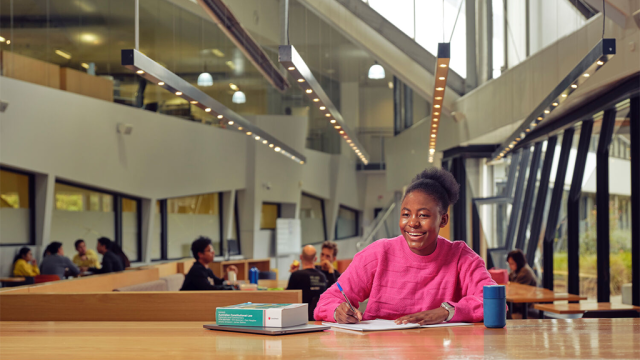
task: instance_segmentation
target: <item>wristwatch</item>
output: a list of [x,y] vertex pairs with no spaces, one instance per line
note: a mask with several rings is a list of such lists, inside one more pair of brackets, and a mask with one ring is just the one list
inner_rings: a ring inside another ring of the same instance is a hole
[[451,305],[451,304],[447,302],[443,302],[441,305],[441,307],[447,310],[449,314],[445,320],[444,321],[444,322],[448,322],[454,317],[455,311],[455,307]]

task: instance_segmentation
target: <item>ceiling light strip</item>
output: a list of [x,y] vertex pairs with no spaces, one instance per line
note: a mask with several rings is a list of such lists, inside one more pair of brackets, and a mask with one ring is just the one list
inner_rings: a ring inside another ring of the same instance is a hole
[[173,93],[217,118],[220,123],[226,128],[242,132],[279,153],[301,164],[306,162],[305,156],[269,134],[198,89],[186,81],[135,49],[125,49],[121,51],[122,65],[135,72],[140,76],[153,83]]
[[244,54],[272,85],[281,92],[285,92],[290,86],[287,80],[271,60],[265,53],[260,46],[243,27],[230,9],[226,6],[222,0],[198,0],[199,5],[209,14],[212,19],[227,36]]
[[446,88],[447,80],[449,72],[450,54],[450,43],[439,43],[435,71],[434,70],[435,78],[431,114],[431,123],[429,129],[429,162],[433,164],[436,148],[437,138],[440,127],[442,110]]
[[292,45],[283,45],[279,47],[279,60],[292,76],[313,102],[338,133],[347,143],[365,165],[370,161],[370,157],[358,140],[354,131],[350,129],[337,109],[331,101],[302,58]]
[[561,106],[564,101],[596,72],[606,64],[616,53],[616,39],[601,39],[597,45],[588,53],[532,112],[515,132],[510,135],[492,155],[492,161],[499,160],[503,158],[528,136],[529,136],[538,125],[556,109]]

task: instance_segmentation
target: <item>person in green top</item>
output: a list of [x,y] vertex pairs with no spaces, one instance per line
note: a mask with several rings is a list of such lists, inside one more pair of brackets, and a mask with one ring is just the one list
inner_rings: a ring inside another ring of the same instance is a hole
[[83,239],[78,239],[75,243],[75,247],[78,252],[73,258],[72,262],[82,270],[80,271],[85,271],[89,268],[93,268],[100,269],[101,267],[97,254],[92,250],[87,248],[85,243]]
[[18,253],[15,257],[13,262],[14,266],[13,275],[17,277],[33,277],[40,274],[39,268],[38,268],[36,260],[33,256],[31,250],[27,247],[22,247]]

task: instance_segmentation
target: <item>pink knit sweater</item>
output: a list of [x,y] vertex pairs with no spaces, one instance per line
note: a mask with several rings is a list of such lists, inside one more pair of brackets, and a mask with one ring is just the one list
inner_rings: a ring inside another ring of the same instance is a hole
[[[339,282],[353,306],[357,308],[360,302],[369,299],[363,319],[387,319],[394,320],[402,316],[437,308],[445,301],[451,303],[455,308],[455,315],[450,322],[479,322],[483,320],[483,286],[496,284],[491,278],[482,259],[462,241],[452,242],[439,235],[436,250],[430,256],[420,256],[412,253],[402,235],[392,239],[382,239],[373,243],[357,254],[347,269],[339,278]],[[320,298],[314,313],[315,320],[334,322],[334,310],[345,300],[334,283]]]

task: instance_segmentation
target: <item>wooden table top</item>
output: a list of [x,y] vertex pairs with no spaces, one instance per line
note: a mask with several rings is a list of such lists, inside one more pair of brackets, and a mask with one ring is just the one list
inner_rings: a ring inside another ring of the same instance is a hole
[[271,288],[281,288],[286,289],[288,285],[288,280],[274,280],[260,279],[262,280],[258,280],[258,285],[261,286]]
[[1,277],[0,280],[0,282],[22,282],[26,281],[26,278],[24,277]]
[[525,358],[530,359],[551,358],[640,358],[640,319],[523,320],[508,320],[506,329],[487,329],[481,323],[471,326],[362,333],[343,330],[278,336],[256,335],[214,331],[203,329],[203,322],[0,322],[0,359],[109,359],[120,358],[161,360],[166,359],[270,358],[285,359],[374,359],[385,358],[406,359],[445,358]]
[[565,293],[557,293],[547,289],[515,283],[509,283],[506,287],[506,298],[507,302],[520,303],[525,303],[548,302],[567,300],[570,301],[575,301],[586,300],[587,296],[582,296]]
[[534,304],[534,308],[543,311],[559,314],[582,314],[588,311],[608,311],[631,310],[640,311],[640,307],[631,305],[622,304],[600,303],[575,303],[571,304]]

